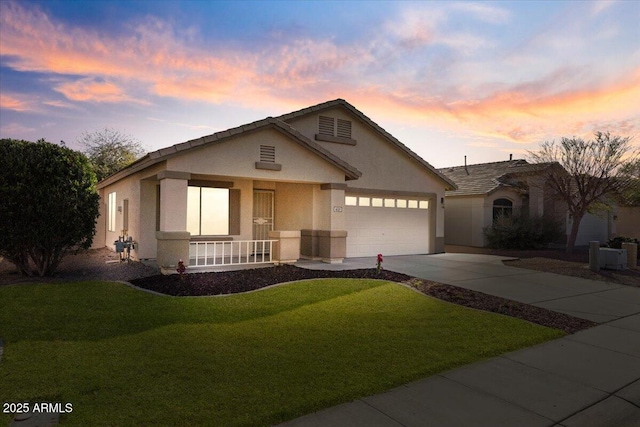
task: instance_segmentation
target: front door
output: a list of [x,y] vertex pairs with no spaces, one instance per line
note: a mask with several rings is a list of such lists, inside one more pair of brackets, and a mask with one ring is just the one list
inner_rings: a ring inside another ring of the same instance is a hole
[[[271,190],[254,190],[253,197],[253,240],[269,240],[268,232],[273,230],[274,218],[274,192]],[[261,254],[264,251],[268,251],[269,246],[260,244],[257,247],[257,252]]]

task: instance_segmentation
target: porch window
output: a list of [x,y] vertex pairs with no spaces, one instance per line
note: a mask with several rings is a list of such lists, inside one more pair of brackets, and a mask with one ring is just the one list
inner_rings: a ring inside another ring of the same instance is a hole
[[116,215],[117,211],[116,200],[116,192],[112,192],[108,194],[108,205],[107,209],[108,213],[107,217],[108,227],[108,231],[112,232],[116,232]]
[[239,191],[226,188],[203,187],[197,186],[189,186],[187,197],[187,229],[192,236],[213,235],[222,235],[239,234]]
[[494,223],[500,218],[511,217],[513,209],[513,203],[509,200],[504,198],[500,198],[495,200],[493,204],[493,219]]

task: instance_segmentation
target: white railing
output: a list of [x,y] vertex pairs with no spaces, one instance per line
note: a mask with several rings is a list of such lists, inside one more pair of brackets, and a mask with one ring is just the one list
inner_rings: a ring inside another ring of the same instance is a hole
[[190,242],[189,267],[219,266],[253,264],[272,263],[273,243],[278,240],[247,240],[245,241],[202,241]]

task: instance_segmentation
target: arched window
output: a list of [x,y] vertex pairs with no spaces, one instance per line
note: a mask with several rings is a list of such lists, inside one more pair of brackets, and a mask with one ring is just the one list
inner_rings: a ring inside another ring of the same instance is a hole
[[498,218],[503,217],[512,217],[513,205],[512,201],[504,198],[500,198],[495,200],[493,204],[493,221],[495,222]]

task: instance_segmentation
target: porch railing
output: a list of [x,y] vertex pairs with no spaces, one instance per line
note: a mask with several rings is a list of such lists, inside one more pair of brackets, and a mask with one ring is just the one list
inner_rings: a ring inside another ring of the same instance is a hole
[[190,251],[189,267],[217,266],[272,263],[273,243],[278,240],[247,240],[245,241],[204,241],[190,242]]

